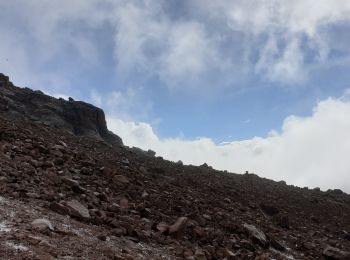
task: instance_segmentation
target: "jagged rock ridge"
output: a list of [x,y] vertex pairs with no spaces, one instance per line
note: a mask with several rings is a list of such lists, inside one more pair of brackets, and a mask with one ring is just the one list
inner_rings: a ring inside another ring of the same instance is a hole
[[0,73],[0,110],[18,114],[25,115],[36,121],[42,122],[50,126],[66,130],[79,136],[83,136],[95,138],[105,141],[113,145],[122,145],[122,139],[110,131],[108,131],[103,110],[92,105],[81,101],[75,101],[71,98],[67,101],[61,98],[57,99],[49,96],[40,91],[34,91],[28,88],[20,88],[16,87],[10,82],[8,77]]

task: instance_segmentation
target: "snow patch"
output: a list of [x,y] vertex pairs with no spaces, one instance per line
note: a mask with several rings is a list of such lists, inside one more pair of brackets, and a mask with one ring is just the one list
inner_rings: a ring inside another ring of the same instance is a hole
[[7,226],[7,224],[3,222],[0,222],[0,232],[10,232],[11,230],[11,228]]
[[7,241],[6,244],[7,246],[19,251],[27,251],[28,249],[28,247],[26,247],[20,244],[15,244],[12,242]]

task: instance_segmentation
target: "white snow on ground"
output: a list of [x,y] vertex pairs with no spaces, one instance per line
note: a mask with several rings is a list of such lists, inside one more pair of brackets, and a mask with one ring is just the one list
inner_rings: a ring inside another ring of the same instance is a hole
[[20,244],[14,244],[13,242],[7,241],[6,244],[7,246],[12,248],[16,250],[23,251],[27,251],[28,249],[28,248]]
[[11,230],[11,228],[7,226],[8,225],[4,222],[0,222],[0,232],[10,232]]

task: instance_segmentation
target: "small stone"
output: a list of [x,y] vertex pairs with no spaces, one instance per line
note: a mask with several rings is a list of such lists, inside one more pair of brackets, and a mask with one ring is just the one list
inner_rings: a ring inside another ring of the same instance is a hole
[[168,224],[164,222],[159,222],[161,223],[158,223],[156,228],[158,228],[156,229],[162,233],[164,233],[169,229],[169,225]]
[[49,220],[45,219],[35,219],[31,224],[33,228],[41,232],[49,230],[53,231],[54,230],[53,226]]
[[122,160],[122,164],[127,165],[131,164],[130,163],[128,159],[127,158],[123,158]]
[[79,182],[70,178],[66,177],[62,177],[62,181],[71,186],[79,186]]
[[35,236],[28,236],[27,239],[28,242],[33,245],[38,245],[43,239],[43,238]]
[[127,232],[125,228],[114,228],[116,229],[112,229],[111,234],[117,237],[123,236],[126,235]]
[[100,235],[97,235],[97,238],[102,241],[106,241],[107,239],[106,235],[102,234],[98,234]]
[[207,260],[206,254],[204,253],[205,252],[199,249],[198,248],[195,252],[194,257],[195,260]]
[[310,250],[316,247],[315,244],[314,244],[311,242],[304,242],[303,246],[304,246],[305,249]]
[[50,204],[50,209],[62,215],[69,215],[70,211],[67,207],[60,203],[58,203],[54,202]]
[[141,196],[142,198],[146,198],[150,195],[146,192],[148,191],[143,191],[142,195]]
[[121,198],[119,204],[120,204],[120,208],[123,209],[128,209],[129,207],[129,203],[128,199],[124,198]]
[[79,202],[75,200],[70,200],[72,201],[67,202],[67,206],[70,210],[70,213],[71,215],[79,218],[88,219],[90,218],[90,215],[88,209],[83,205]]
[[169,228],[169,234],[179,233],[183,231],[186,225],[187,219],[188,221],[187,217],[182,217],[178,218],[176,222],[172,225]]
[[115,175],[113,178],[114,181],[118,183],[127,184],[129,183],[129,179],[123,175]]

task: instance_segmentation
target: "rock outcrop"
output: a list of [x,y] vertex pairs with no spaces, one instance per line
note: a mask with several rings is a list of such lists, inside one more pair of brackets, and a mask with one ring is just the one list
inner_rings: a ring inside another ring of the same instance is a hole
[[40,91],[34,91],[28,88],[23,88],[15,87],[4,74],[0,74],[0,111],[7,111],[10,113],[25,115],[35,121],[40,122],[53,127],[66,130],[78,136],[84,136],[106,141],[108,143],[114,145],[122,145],[122,139],[110,131],[108,131],[103,110],[92,105],[81,101],[74,101],[71,97],[68,101],[61,98],[57,99],[49,96]]

